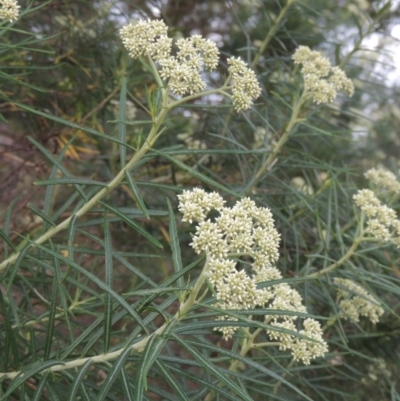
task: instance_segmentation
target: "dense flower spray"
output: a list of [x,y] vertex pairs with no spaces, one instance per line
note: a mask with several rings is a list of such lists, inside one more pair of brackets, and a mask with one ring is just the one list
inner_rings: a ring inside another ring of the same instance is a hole
[[385,242],[393,242],[400,248],[400,221],[397,217],[396,211],[381,202],[377,195],[382,193],[382,188],[387,193],[400,194],[400,184],[393,173],[380,169],[371,169],[364,174],[375,187],[375,192],[368,189],[363,189],[358,191],[353,198],[357,206],[363,211],[367,218],[367,225],[366,229],[369,234],[378,239]]
[[359,322],[360,316],[364,316],[369,318],[371,322],[375,324],[379,321],[379,317],[384,314],[384,309],[380,306],[380,302],[364,289],[362,287],[348,279],[336,278],[333,280],[338,286],[337,292],[338,294],[339,306],[341,310],[340,315],[343,318],[348,319],[354,322]]
[[[396,211],[382,202],[378,197],[389,198],[400,195],[400,184],[397,180],[395,175],[389,171],[372,168],[365,173],[365,177],[370,181],[373,190],[367,189],[360,189],[353,197],[355,203],[362,211],[360,220],[362,225],[361,239],[365,241],[388,242],[393,243],[400,247],[400,221],[397,217]],[[354,322],[358,322],[361,316],[367,316],[373,324],[377,323],[380,317],[384,312],[380,302],[363,288],[357,284],[347,279],[335,278],[335,282],[338,286],[338,296],[339,306],[341,310],[340,316]]]
[[400,194],[400,184],[397,180],[396,176],[392,172],[381,169],[372,168],[365,173],[365,177],[376,187],[385,189],[391,192],[396,194]]
[[20,6],[18,4],[16,0],[0,0],[0,19],[4,20],[8,20],[11,22],[17,19],[19,14],[19,10]]
[[[174,94],[182,96],[198,94],[206,89],[206,83],[201,75],[203,70],[215,70],[218,65],[219,51],[215,43],[198,35],[194,35],[188,38],[182,38],[176,41],[177,53],[172,55],[172,39],[167,36],[167,26],[160,20],[145,21],[141,20],[123,27],[120,32],[123,43],[132,58],[148,57],[158,64],[159,73],[165,84]],[[251,108],[254,99],[260,95],[261,89],[254,72],[241,60],[233,57],[228,60],[230,74],[227,83],[231,83],[231,86],[226,85],[226,89],[231,89],[232,95],[225,94],[231,97],[235,108],[238,112]]]
[[306,46],[299,46],[292,57],[295,63],[301,65],[301,71],[303,76],[305,89],[310,95],[314,102],[318,103],[328,103],[333,102],[337,95],[337,92],[341,90],[345,91],[350,96],[352,96],[354,92],[354,86],[352,82],[339,67],[332,67],[328,59],[324,57],[321,53],[312,50]]
[[238,58],[231,57],[228,61],[229,67],[229,71],[233,79],[234,86],[232,90],[233,94],[232,99],[236,110],[239,111],[245,110],[251,107],[253,103],[253,100],[259,97],[261,93],[261,89],[259,85],[254,71],[248,68],[242,60]]
[[[298,332],[296,324],[297,315],[286,315],[284,311],[307,313],[300,294],[286,283],[272,285],[265,288],[258,288],[257,284],[268,281],[282,279],[282,275],[275,266],[279,256],[278,251],[280,236],[275,228],[271,211],[267,208],[259,208],[249,197],[238,201],[232,208],[224,207],[224,200],[216,193],[207,193],[200,189],[196,188],[191,191],[185,191],[179,196],[179,209],[183,215],[183,221],[196,222],[197,226],[191,245],[197,253],[206,252],[209,271],[209,280],[215,289],[218,308],[224,309],[252,309],[259,307],[282,311],[282,315],[267,315],[265,321],[273,328],[267,331],[270,339],[279,341],[280,350],[290,350],[295,360],[300,360],[307,364],[313,359],[324,355],[328,348],[322,337],[322,331],[319,323],[312,319],[305,319],[303,323],[304,329]],[[219,328],[225,338],[231,337],[238,328],[233,325]],[[219,212],[219,216],[214,219],[207,219],[207,214],[212,210]],[[236,321],[232,316],[222,316],[219,320]],[[294,336],[289,331],[300,334]],[[314,340],[309,340],[303,335]]]

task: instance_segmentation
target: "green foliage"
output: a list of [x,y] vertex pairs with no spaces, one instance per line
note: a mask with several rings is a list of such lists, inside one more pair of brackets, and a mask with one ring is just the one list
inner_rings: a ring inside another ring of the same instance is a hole
[[[397,247],[367,235],[364,218],[351,197],[367,185],[361,174],[379,162],[395,171],[399,166],[396,150],[399,114],[396,83],[385,85],[379,74],[385,74],[387,41],[381,51],[364,52],[364,44],[375,35],[387,36],[399,13],[398,5],[387,2],[266,1],[256,0],[223,2],[215,1],[117,2],[52,0],[45,2],[20,1],[21,13],[17,22],[0,21],[1,97],[2,207],[0,237],[0,400],[328,400],[400,399],[398,383],[400,360],[400,255]],[[257,284],[259,289],[287,283],[301,294],[308,313],[285,309],[284,315],[319,320],[330,352],[306,365],[294,361],[288,350],[280,350],[265,331],[271,329],[300,340],[308,337],[297,331],[274,327],[271,320],[283,312],[269,308],[223,310],[216,304],[215,291],[209,280],[207,254],[196,255],[190,245],[195,229],[181,220],[176,195],[196,187],[220,193],[230,206],[247,195],[259,206],[271,209],[280,239],[278,268],[283,278]],[[192,94],[178,97],[168,91],[150,58],[132,60],[122,45],[117,29],[132,19],[161,18],[169,27],[169,35],[175,39],[197,33],[217,41],[222,56],[217,70],[207,75],[207,96]],[[320,50],[355,82],[356,91],[352,99],[340,94],[334,103],[317,105],[305,96],[303,78],[290,57],[300,44]],[[356,282],[380,302],[385,312],[376,325],[364,317],[354,323],[341,314],[334,277]],[[263,92],[250,110],[236,114],[229,96],[227,58],[240,56],[256,73]],[[224,340],[218,328],[233,326],[230,320],[215,320],[220,316],[228,316],[238,329],[232,339]],[[385,199],[392,209],[399,211],[398,195]]]

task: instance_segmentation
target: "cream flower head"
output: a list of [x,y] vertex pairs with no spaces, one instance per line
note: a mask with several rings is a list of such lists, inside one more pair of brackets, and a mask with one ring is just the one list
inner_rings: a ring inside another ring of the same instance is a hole
[[334,281],[338,286],[337,290],[340,310],[341,308],[340,316],[346,319],[348,319],[354,322],[359,322],[361,315],[369,318],[371,322],[375,324],[379,322],[379,317],[384,314],[384,309],[380,306],[380,302],[363,288],[349,279],[335,278]]
[[371,169],[367,171],[364,175],[371,183],[378,187],[381,187],[393,193],[398,194],[400,193],[400,183],[397,179],[395,175],[391,172],[380,168],[380,169],[371,168]]
[[367,218],[367,232],[376,238],[382,241],[395,243],[400,248],[400,221],[395,210],[386,205],[381,202],[376,193],[381,193],[383,189],[388,192],[394,194],[400,193],[400,184],[397,180],[395,175],[388,171],[380,169],[370,169],[365,175],[375,187],[375,192],[369,189],[363,189],[358,191],[353,197],[356,204],[365,214]]
[[212,70],[216,68],[218,63],[219,52],[217,47],[214,42],[203,38],[199,35],[195,35],[189,38],[183,39],[179,39],[176,43],[178,50],[176,56],[171,55],[172,45],[172,39],[167,36],[168,27],[161,20],[151,20],[145,21],[141,20],[123,27],[120,31],[121,38],[131,57],[136,58],[146,56],[151,58],[158,63],[161,68],[160,75],[163,79],[167,81],[167,85],[174,94],[181,95],[200,93],[206,88],[206,84],[200,75],[203,68],[208,70]]
[[[327,350],[327,345],[323,339],[320,324],[312,319],[307,319],[303,322],[304,330],[298,331],[294,322],[299,318],[294,314],[286,315],[286,311],[303,313],[307,312],[299,292],[286,283],[272,285],[265,288],[258,288],[258,284],[267,281],[282,279],[282,275],[274,265],[279,257],[278,251],[280,236],[275,227],[271,211],[267,208],[257,207],[254,201],[248,198],[237,201],[233,207],[224,207],[224,199],[216,193],[208,193],[195,187],[192,191],[185,191],[179,196],[179,209],[183,214],[183,221],[196,222],[197,226],[191,245],[197,253],[205,252],[208,257],[209,280],[216,293],[216,305],[221,309],[253,309],[258,307],[282,310],[282,314],[267,315],[265,320],[272,328],[266,332],[272,340],[280,340],[280,350],[290,349],[295,360],[300,360],[309,365],[310,360],[323,355]],[[230,316],[220,316],[218,320],[232,322],[232,325],[218,328],[225,339],[230,337],[236,332],[235,319]],[[208,213],[213,210],[217,211],[220,215],[212,220],[207,218]],[[282,328],[297,332],[299,336],[278,330]],[[300,335],[308,336],[316,341],[307,340]]]
[[18,18],[20,6],[18,4],[16,0],[0,0],[0,19],[7,20],[11,21],[12,22]]
[[239,58],[230,57],[228,61],[229,66],[228,70],[232,76],[233,82],[233,86],[232,90],[233,94],[232,99],[237,112],[249,109],[253,105],[253,100],[259,97],[261,93],[261,89],[253,70],[249,69],[246,64]]
[[301,71],[303,75],[305,89],[310,95],[314,102],[318,103],[328,103],[333,102],[337,95],[337,92],[341,90],[345,91],[350,96],[352,96],[354,92],[354,86],[352,82],[339,67],[332,67],[328,59],[323,56],[320,52],[313,51],[306,46],[299,46],[292,57],[295,63],[301,65]]

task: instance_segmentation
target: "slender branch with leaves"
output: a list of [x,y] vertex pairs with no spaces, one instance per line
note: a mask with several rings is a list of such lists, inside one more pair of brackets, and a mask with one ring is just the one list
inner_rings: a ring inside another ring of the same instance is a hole
[[[165,25],[173,20],[168,6],[158,12],[163,18],[140,19],[127,2],[125,12],[136,17],[117,31],[122,45],[115,51],[115,37],[109,42],[99,40],[101,34],[121,23],[110,17],[116,5],[79,9],[88,16],[85,24],[54,2],[55,22],[77,41],[94,39],[86,58],[72,47],[54,53],[40,48],[57,44],[57,35],[47,42],[36,27],[35,36],[14,27],[41,10],[12,0],[0,1],[0,55],[5,61],[1,75],[10,87],[0,87],[0,96],[11,127],[13,112],[34,124],[40,121],[49,132],[45,139],[28,130],[25,152],[33,152],[38,161],[27,176],[35,175],[32,198],[25,202],[26,189],[5,208],[1,236],[3,257],[0,263],[0,400],[78,399],[115,400],[320,400],[357,400],[372,390],[361,379],[377,377],[385,381],[378,396],[400,399],[384,340],[397,350],[399,275],[395,268],[400,240],[400,221],[397,216],[400,182],[395,174],[382,167],[367,169],[366,180],[358,176],[335,154],[346,151],[343,140],[350,141],[356,119],[352,113],[362,98],[360,81],[352,80],[351,59],[362,51],[362,42],[391,11],[387,3],[370,18],[356,17],[360,32],[351,51],[336,48],[339,65],[334,67],[327,40],[320,39],[320,50],[311,50],[312,41],[301,40],[299,21],[311,23],[306,13],[316,14],[317,6],[292,0],[269,6],[261,2],[230,2],[222,14],[219,1],[204,5],[211,15],[217,9],[221,32],[217,34]],[[31,84],[29,72],[50,62],[54,63],[42,81],[55,78],[38,105],[34,94],[42,89]],[[248,35],[254,25],[264,27],[266,19],[270,24],[254,47]],[[85,84],[72,103],[68,94],[78,77]],[[224,28],[229,29],[233,50],[224,49]],[[23,209],[28,208],[33,224],[24,224]],[[145,1],[141,6],[149,15],[152,9]],[[8,143],[0,133],[0,147]],[[348,18],[355,6],[343,12]],[[102,69],[95,64],[103,56]],[[47,20],[36,26],[46,29]],[[75,106],[76,116],[67,115]],[[89,102],[92,89],[96,98]]]

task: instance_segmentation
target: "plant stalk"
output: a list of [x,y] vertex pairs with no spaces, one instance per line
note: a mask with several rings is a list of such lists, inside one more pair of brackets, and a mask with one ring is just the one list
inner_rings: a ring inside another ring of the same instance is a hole
[[[142,352],[145,348],[149,340],[153,336],[161,335],[168,326],[175,325],[188,313],[190,309],[196,302],[197,296],[209,274],[209,258],[207,254],[206,262],[201,273],[192,289],[186,301],[182,304],[172,319],[166,322],[154,332],[131,346],[131,352]],[[91,361],[92,364],[97,363],[102,363],[116,359],[125,351],[124,347],[120,348],[120,349],[104,354],[84,358],[80,358],[63,363],[57,364],[47,369],[40,372],[41,373],[62,371],[79,367],[85,364],[86,362]],[[18,371],[16,372],[8,372],[0,373],[0,379],[13,379],[18,375],[22,373]]]
[[[135,153],[131,159],[126,165],[107,186],[102,189],[94,196],[74,214],[77,217],[81,217],[93,207],[96,203],[102,199],[123,181],[126,171],[130,171],[152,147],[156,139],[159,128],[170,109],[168,108],[163,108],[155,120],[152,128],[146,141],[139,150]],[[67,229],[73,217],[71,216],[56,226],[52,227],[45,233],[34,241],[38,244],[42,244],[59,232]],[[21,251],[11,255],[0,264],[0,271],[2,271],[17,260],[21,252]]]
[[304,104],[306,97],[306,92],[304,91],[299,99],[296,103],[292,111],[291,117],[283,134],[271,153],[269,155],[267,159],[264,163],[259,169],[254,177],[248,186],[245,191],[245,195],[250,194],[251,190],[258,182],[262,176],[273,164],[276,160],[279,153],[287,141],[289,136],[296,124],[300,121],[298,117],[300,113],[302,105]]
[[360,243],[364,240],[363,236],[355,239],[352,245],[343,257],[336,262],[323,269],[320,271],[307,276],[306,279],[318,278],[319,277],[332,271],[336,269],[345,263],[355,252]]

